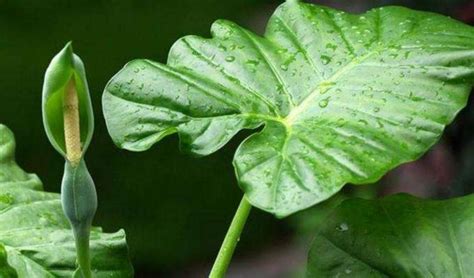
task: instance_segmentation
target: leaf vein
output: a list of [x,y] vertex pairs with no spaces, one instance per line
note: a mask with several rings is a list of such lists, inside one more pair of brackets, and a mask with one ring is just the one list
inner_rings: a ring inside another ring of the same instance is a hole
[[143,60],[144,62],[157,69],[171,76],[180,80],[187,84],[192,86],[200,91],[204,94],[228,106],[240,111],[240,107],[233,103],[227,102],[225,99],[210,93],[210,90],[203,87],[191,79],[198,79],[202,80],[202,78],[194,76],[188,73],[185,75],[176,69],[172,70],[166,67],[148,60]]
[[321,148],[315,145],[307,138],[302,134],[298,135],[294,135],[311,149],[317,153],[325,157],[329,160],[335,163],[342,168],[355,175],[359,177],[365,177],[365,174],[359,169],[353,168],[349,166],[344,162],[339,160],[335,157],[334,156],[329,154]]
[[273,64],[270,60],[270,59],[265,52],[261,47],[257,41],[253,38],[251,34],[249,34],[247,30],[241,29],[242,32],[248,39],[259,53],[267,65],[274,76],[277,80],[282,86],[283,91],[286,96],[290,106],[294,107],[295,105],[292,96],[288,91],[287,85],[283,78],[282,77],[278,72]]
[[449,235],[449,240],[453,249],[455,256],[455,260],[457,263],[458,270],[460,275],[460,277],[467,277],[464,270],[463,262],[461,257],[461,253],[459,250],[458,240],[455,233],[453,229],[453,225],[450,217],[447,211],[446,202],[440,202],[440,203],[443,208],[443,212],[447,223],[447,227]]
[[[238,84],[240,87],[256,97],[266,104],[268,108],[272,110],[274,114],[279,115],[278,108],[273,104],[267,98],[255,91],[246,86],[243,85],[241,81]],[[199,51],[190,44],[187,40],[183,39],[183,41],[188,48],[194,52],[200,57],[202,58],[209,64],[216,68],[220,66],[216,64],[206,56],[200,51]],[[228,74],[224,69],[220,72],[230,81],[232,81],[232,78],[230,74]]]
[[300,41],[297,37],[295,33],[288,25],[284,20],[277,16],[275,16],[282,24],[282,26],[289,32],[287,32],[290,36],[291,37],[294,44],[301,52],[310,65],[320,78],[322,80],[324,79],[322,73],[322,72],[316,65],[314,61],[310,55],[309,55],[307,50],[301,45]]
[[319,235],[328,241],[331,245],[335,247],[356,260],[367,266],[388,277],[391,277],[391,275],[390,275],[381,268],[373,264],[368,262],[359,256],[355,255],[357,254],[352,253],[345,249],[344,249],[337,244],[336,243],[336,242],[330,239],[329,238],[329,237],[322,233],[319,234]]

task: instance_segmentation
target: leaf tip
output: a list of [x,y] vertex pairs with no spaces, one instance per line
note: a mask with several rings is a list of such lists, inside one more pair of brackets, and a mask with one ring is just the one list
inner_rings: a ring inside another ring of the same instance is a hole
[[74,56],[72,44],[72,41],[69,41],[53,59],[54,60],[56,59],[61,62],[65,64],[63,65],[71,68],[75,67],[74,66]]

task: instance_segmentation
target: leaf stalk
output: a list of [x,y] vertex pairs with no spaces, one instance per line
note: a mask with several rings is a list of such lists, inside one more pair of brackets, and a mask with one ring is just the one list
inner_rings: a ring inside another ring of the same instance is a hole
[[225,237],[210,273],[209,278],[220,278],[224,277],[226,273],[231,260],[235,249],[250,212],[252,205],[249,203],[244,195],[235,214],[230,226]]

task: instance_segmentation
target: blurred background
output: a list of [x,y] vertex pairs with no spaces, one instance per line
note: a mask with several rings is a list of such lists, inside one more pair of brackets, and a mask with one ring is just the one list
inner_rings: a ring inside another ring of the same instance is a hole
[[[137,277],[205,277],[214,258],[242,194],[236,183],[231,162],[236,147],[249,133],[242,132],[220,151],[208,157],[197,159],[180,154],[176,136],[171,136],[146,153],[130,153],[116,148],[107,133],[101,110],[101,94],[106,83],[127,61],[137,58],[147,58],[164,62],[171,44],[183,35],[192,34],[208,36],[211,23],[220,18],[230,19],[262,35],[269,16],[281,1],[259,0],[159,0],[42,0],[0,0],[0,122],[10,127],[16,134],[18,146],[17,158],[22,168],[40,175],[47,191],[59,192],[63,160],[50,146],[43,131],[41,116],[41,90],[44,72],[51,58],[71,39],[75,50],[85,62],[96,117],[95,135],[87,156],[88,166],[96,182],[100,204],[95,224],[104,227],[105,231],[126,230],[131,254]],[[419,161],[401,166],[390,173],[376,185],[354,187],[349,185],[338,195],[322,204],[280,221],[257,209],[253,210],[236,252],[228,277],[299,277],[305,265],[307,243],[327,211],[345,198],[352,196],[370,198],[402,191],[425,197],[444,198],[472,193],[474,181],[474,106],[471,101],[435,147]],[[373,7],[388,5],[399,5],[442,13],[471,24],[474,23],[474,0],[377,0],[331,1],[312,1],[351,12],[362,12]]]

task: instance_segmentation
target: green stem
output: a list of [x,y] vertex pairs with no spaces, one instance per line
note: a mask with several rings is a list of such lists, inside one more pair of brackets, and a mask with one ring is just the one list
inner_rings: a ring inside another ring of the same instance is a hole
[[226,273],[236,246],[241,234],[244,227],[249,214],[252,207],[250,203],[246,200],[245,195],[241,201],[222,244],[209,276],[209,278],[222,278]]
[[80,225],[73,225],[73,231],[76,245],[77,261],[79,267],[78,271],[81,273],[83,278],[92,278],[90,255],[89,241],[90,235],[90,225],[78,224]]

